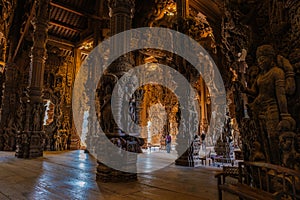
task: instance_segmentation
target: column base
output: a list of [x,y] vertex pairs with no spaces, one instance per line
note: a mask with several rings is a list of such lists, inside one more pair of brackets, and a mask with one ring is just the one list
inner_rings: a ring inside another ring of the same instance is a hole
[[119,171],[109,167],[98,161],[96,162],[98,163],[96,177],[96,181],[103,182],[129,182],[136,181],[137,179],[137,173],[132,173]]
[[18,158],[33,158],[42,157],[43,155],[43,139],[44,131],[24,131],[19,134],[18,133],[17,139],[16,152],[15,156]]
[[200,141],[199,137],[196,137],[189,148],[177,159],[175,161],[175,165],[185,166],[192,167],[197,167],[201,165],[201,159],[199,154],[200,148]]
[[175,160],[175,165],[191,167],[197,167],[201,166],[202,162],[199,155],[194,155],[190,154],[192,155],[187,156],[189,155],[182,155],[182,156]]

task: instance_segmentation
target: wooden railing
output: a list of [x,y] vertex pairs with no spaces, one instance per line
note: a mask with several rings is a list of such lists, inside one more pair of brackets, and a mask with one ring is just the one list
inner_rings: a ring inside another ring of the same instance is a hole
[[[265,200],[270,199],[291,199],[295,200],[300,199],[300,171],[298,171],[272,164],[260,162],[240,162],[238,168],[230,167],[224,167],[223,171],[215,176],[218,178],[218,189],[219,199],[222,200],[222,190],[236,195],[243,199],[261,199]],[[238,181],[234,183],[228,183],[225,178],[229,176],[230,177],[236,178]],[[231,168],[233,169],[226,169]]]

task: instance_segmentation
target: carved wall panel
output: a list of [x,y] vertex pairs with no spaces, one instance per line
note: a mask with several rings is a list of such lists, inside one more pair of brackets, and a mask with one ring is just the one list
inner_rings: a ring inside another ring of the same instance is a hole
[[1,118],[1,130],[4,130],[0,134],[3,134],[4,140],[3,150],[11,151],[16,149],[16,143],[17,133],[24,128],[25,110],[26,109],[22,102],[22,98],[25,94],[28,83],[30,60],[25,44],[24,46],[24,50],[16,60],[15,64],[6,65],[4,81],[5,80],[4,93],[2,105]]
[[70,143],[72,138],[76,138],[75,132],[73,131],[72,120],[71,100],[73,88],[74,70],[74,58],[72,57],[63,55],[63,51],[62,51],[56,47],[51,47],[50,45],[48,52],[48,57],[45,70],[44,77],[44,85],[43,98],[48,101],[50,101],[53,108],[47,114],[52,114],[52,118],[51,122],[45,125],[46,137],[46,143],[45,148],[48,150],[61,150],[70,149],[72,144]]
[[[299,88],[297,64],[299,61],[299,54],[297,48],[299,41],[294,38],[299,36],[297,22],[299,15],[298,11],[299,3],[294,1],[271,0],[259,2],[252,1],[245,4],[239,3],[225,5],[222,31],[223,35],[222,47],[224,55],[226,56],[227,65],[231,70],[231,78],[226,80],[227,82],[228,90],[233,91],[233,98],[231,98],[235,106],[235,116],[237,120],[242,138],[245,160],[258,161],[263,161],[281,165],[295,169],[299,169],[298,165],[288,159],[292,157],[297,160],[299,153],[299,130],[295,128],[299,126],[298,104],[299,96],[294,89]],[[282,74],[278,85],[266,84],[269,79],[266,74],[270,77],[276,74]],[[262,65],[260,57],[267,54],[272,56],[273,63],[268,65]],[[253,9],[257,11],[254,20],[249,21],[245,15],[247,13],[251,14]],[[259,112],[267,108],[266,114],[271,112],[268,116]],[[273,49],[260,44],[270,44],[275,48]],[[268,105],[262,104],[266,99],[270,99]],[[277,99],[273,107],[271,101]],[[243,56],[243,49],[245,49],[247,54]],[[245,96],[241,91],[245,92],[249,95]],[[248,34],[243,31],[248,30]],[[252,3],[258,3],[256,6]],[[256,93],[253,92],[256,87]],[[237,32],[234,30],[242,30]],[[277,94],[273,96],[269,94]]]

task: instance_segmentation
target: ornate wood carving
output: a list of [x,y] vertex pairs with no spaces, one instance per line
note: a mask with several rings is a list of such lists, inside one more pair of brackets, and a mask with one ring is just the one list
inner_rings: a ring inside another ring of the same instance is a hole
[[75,76],[74,63],[74,58],[70,56],[65,56],[61,50],[55,47],[48,47],[48,57],[45,70],[44,77],[44,82],[43,99],[49,101],[49,105],[52,105],[52,110],[49,106],[48,119],[52,118],[51,121],[47,122],[45,126],[46,140],[45,149],[50,150],[56,150],[77,149],[79,148],[77,142],[74,140],[79,140],[75,134],[72,128],[72,119],[71,100],[73,88],[73,80]]
[[6,58],[7,41],[8,39],[9,30],[12,24],[12,20],[14,15],[14,11],[16,7],[16,1],[14,0],[1,0],[0,3],[1,12],[0,21],[0,67],[1,65],[0,71],[3,73],[5,62],[7,61]]
[[[231,69],[232,77],[226,80],[234,91],[235,116],[237,119],[242,140],[242,148],[245,160],[250,161],[255,161],[266,162],[287,167],[292,169],[299,170],[299,154],[300,150],[299,139],[299,119],[299,95],[297,95],[297,90],[299,83],[297,76],[297,66],[299,55],[297,48],[299,45],[299,40],[294,38],[299,36],[299,26],[296,27],[297,21],[299,17],[296,7],[299,8],[299,2],[291,1],[272,0],[270,1],[247,1],[249,2],[237,1],[228,3],[225,12],[225,16],[222,29],[223,37],[223,52],[226,57],[227,66]],[[249,88],[256,89],[257,93],[253,93],[254,90],[246,90],[250,95],[245,99],[243,94],[239,92],[244,89],[238,84],[233,84],[237,81],[245,83],[245,80]],[[238,53],[242,53],[243,49],[247,50],[248,54],[245,60],[247,64],[240,61]],[[261,182],[254,172],[250,172],[255,182]],[[231,12],[232,16],[226,19],[227,12]],[[265,43],[270,44],[275,48],[268,46],[260,46]],[[248,105],[245,111],[245,101],[248,101]],[[238,27],[234,22],[239,20]],[[243,77],[243,72],[246,72],[244,80]],[[246,14],[254,17],[248,18]],[[248,30],[248,35],[243,31]],[[231,23],[228,19],[232,19]],[[245,71],[245,67],[249,66]]]
[[176,5],[174,1],[172,0],[155,0],[155,2],[149,14],[147,15],[145,25],[150,27],[155,26],[163,26],[171,28],[174,23],[176,19],[175,14],[176,9]]
[[[97,105],[98,115],[102,128],[107,136],[113,144],[125,150],[135,152],[141,152],[140,145],[142,145],[138,139],[129,135],[134,133],[125,133],[117,126],[115,121],[113,120],[111,104],[110,105],[112,91],[117,80],[126,72],[132,68],[132,56],[130,53],[122,56],[110,65],[100,81],[100,84],[97,89],[98,93],[97,97],[99,105]],[[134,0],[110,0],[109,5],[111,21],[111,34],[113,35],[131,28],[131,18],[133,17],[134,5]],[[137,175],[134,173],[123,172],[109,167],[98,161],[97,176],[97,180],[102,181],[123,181],[136,180]],[[124,98],[129,100],[125,90],[128,88],[121,88],[125,91],[119,91],[122,98],[117,100],[115,105],[113,105],[118,118],[121,119],[120,116],[125,116],[122,114],[123,110],[122,99]],[[136,167],[136,155],[132,155],[130,158],[126,158],[125,162],[128,168],[134,170]],[[115,155],[114,159],[118,160],[123,158],[121,151],[120,153]],[[118,48],[125,48],[124,44],[114,44],[112,45]],[[106,145],[101,143],[105,141],[98,141],[96,145]],[[88,131],[92,134],[92,126],[89,126],[90,130]],[[98,156],[104,152],[96,152]]]
[[29,82],[28,97],[23,97],[23,106],[25,107],[26,119],[22,132],[19,133],[17,137],[17,143],[16,156],[20,158],[29,158],[38,157],[43,155],[43,136],[44,138],[43,124],[45,109],[44,104],[42,98],[42,89],[43,85],[44,71],[46,56],[46,46],[48,26],[49,14],[49,0],[36,0],[36,14],[34,19],[32,23],[34,27],[33,38],[33,45],[31,55],[31,67],[30,71]]

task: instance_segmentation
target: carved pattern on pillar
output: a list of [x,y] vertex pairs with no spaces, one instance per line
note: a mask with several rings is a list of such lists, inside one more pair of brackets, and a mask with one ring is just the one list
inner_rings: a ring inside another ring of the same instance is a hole
[[184,19],[189,16],[189,1],[187,0],[180,0],[178,1],[177,2],[177,8],[178,16],[182,17]]
[[109,0],[109,5],[111,21],[111,35],[114,35],[130,28],[131,28],[131,20],[133,16],[134,8],[135,4],[135,0]]
[[[116,82],[122,75],[133,67],[132,55],[130,53],[126,55],[123,55],[111,64],[107,69],[101,79],[97,89],[98,93],[97,98],[98,103],[97,107],[98,111],[97,115],[100,116],[100,123],[106,135],[113,144],[127,151],[136,152],[140,152],[140,143],[139,139],[128,135],[126,135],[131,133],[125,133],[118,127],[113,119],[112,112],[112,108],[110,103],[112,91]],[[109,5],[111,21],[111,36],[131,28],[131,23],[135,4],[133,0],[109,0]],[[97,174],[97,180],[106,182],[109,181],[131,181],[137,179],[137,174],[133,173],[123,172],[109,167],[98,161]],[[135,155],[129,158],[124,158],[121,152],[113,158],[118,163],[121,159],[124,164],[125,162],[130,171],[135,171],[136,167],[136,162],[137,156]],[[119,116],[124,116],[122,114],[124,105],[122,105],[122,99],[119,99],[114,106],[115,112]],[[122,43],[112,44],[113,50],[126,48],[126,41],[120,41]],[[101,143],[103,141],[97,141],[101,144],[96,145],[106,145]],[[97,155],[102,155],[101,152],[97,152]],[[123,93],[124,99],[127,94]],[[90,126],[91,129],[94,126]]]
[[30,94],[31,100],[37,102],[41,102],[42,89],[43,85],[44,71],[46,56],[46,43],[48,30],[49,12],[49,0],[36,0],[36,7],[37,5],[36,13],[36,17],[32,20],[32,24],[34,28],[33,39],[33,44],[31,58],[31,71],[29,79],[30,89]]
[[[0,107],[1,105],[0,114],[1,126],[0,139],[0,150],[15,150],[15,131],[16,133],[15,127],[11,126],[16,123],[7,123],[10,121],[12,122],[14,117],[15,112],[8,110],[13,106],[12,108],[16,108],[18,101],[16,96],[17,90],[16,84],[12,78],[17,76],[17,71],[12,63],[8,64],[7,61],[7,47],[8,35],[10,28],[12,24],[13,14],[16,6],[16,2],[12,0],[2,0],[0,3],[1,10],[0,19]],[[9,70],[7,71],[6,69],[9,64]],[[13,103],[15,105],[9,105]],[[8,81],[9,83],[4,84]],[[4,98],[4,94],[6,95]],[[11,77],[8,76],[11,75]]]
[[43,123],[45,111],[44,103],[42,97],[43,81],[44,75],[44,71],[46,56],[46,44],[48,31],[49,9],[49,0],[36,0],[36,13],[35,17],[32,22],[34,28],[33,37],[33,45],[31,55],[31,62],[30,69],[29,82],[28,97],[23,97],[23,104],[25,108],[26,118],[25,124],[22,132],[18,134],[16,154],[17,158],[31,158],[38,157],[43,155],[43,137],[44,139]]

